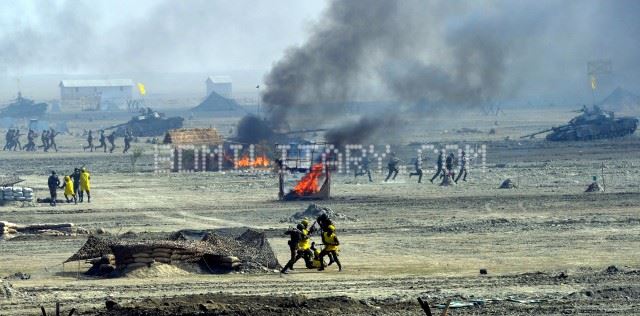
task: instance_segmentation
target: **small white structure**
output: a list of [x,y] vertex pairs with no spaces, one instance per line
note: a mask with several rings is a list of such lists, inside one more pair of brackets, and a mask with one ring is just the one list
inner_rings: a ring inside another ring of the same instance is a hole
[[134,84],[131,79],[108,79],[106,80],[62,80],[59,85],[60,89],[60,93],[61,107],[65,110],[73,109],[76,110],[102,110],[123,109],[132,98],[132,92]]
[[209,76],[205,82],[206,83],[207,95],[208,97],[213,91],[220,95],[226,98],[230,99],[232,96],[232,82],[230,77],[224,76],[217,76],[213,77]]

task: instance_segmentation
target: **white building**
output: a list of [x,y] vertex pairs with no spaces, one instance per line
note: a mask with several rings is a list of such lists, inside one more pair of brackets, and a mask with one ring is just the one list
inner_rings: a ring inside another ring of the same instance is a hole
[[232,98],[232,82],[230,77],[224,76],[219,76],[213,77],[209,76],[205,82],[206,86],[207,96],[211,95],[211,92],[215,92],[220,95],[226,98]]
[[131,79],[109,79],[105,80],[62,80],[59,85],[60,89],[60,94],[61,106],[63,110],[105,110],[124,109],[132,98],[133,82]]

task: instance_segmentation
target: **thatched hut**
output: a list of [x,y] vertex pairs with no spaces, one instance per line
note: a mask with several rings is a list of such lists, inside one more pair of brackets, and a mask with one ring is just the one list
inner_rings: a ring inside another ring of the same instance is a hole
[[216,146],[223,143],[223,137],[219,134],[215,128],[195,128],[193,129],[176,129],[168,131],[165,135],[163,142],[165,144],[170,144],[178,146]]

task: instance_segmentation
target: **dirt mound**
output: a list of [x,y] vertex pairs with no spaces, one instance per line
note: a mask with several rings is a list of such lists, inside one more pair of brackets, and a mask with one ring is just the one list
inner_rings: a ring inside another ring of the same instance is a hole
[[502,189],[510,189],[517,188],[517,186],[511,179],[507,179],[503,181],[499,188]]
[[194,270],[194,266],[186,266],[181,267],[177,265],[155,262],[144,268],[134,268],[129,270],[125,272],[125,275],[130,278],[160,278],[158,277],[167,278],[188,275],[193,272],[199,272],[199,270]]
[[585,191],[586,192],[590,193],[593,192],[601,192],[605,190],[596,182],[594,182],[590,184]]
[[287,219],[281,222],[290,222],[295,223],[300,221],[304,219],[314,220],[323,214],[327,214],[328,217],[333,220],[337,219],[352,220],[356,220],[339,212],[334,211],[327,207],[321,207],[314,203],[308,205],[308,207],[304,211],[295,213]]

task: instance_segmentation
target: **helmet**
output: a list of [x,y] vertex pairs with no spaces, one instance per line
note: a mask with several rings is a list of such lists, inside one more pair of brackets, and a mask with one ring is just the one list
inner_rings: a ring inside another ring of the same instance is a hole
[[306,218],[302,220],[301,222],[302,226],[303,224],[305,228],[308,227],[309,223],[309,219],[308,221]]
[[83,167],[82,166],[81,171],[85,172],[83,171],[86,171],[86,169],[87,168]]
[[327,213],[323,212],[318,218],[318,221],[323,221],[328,219],[328,217]]
[[301,230],[305,229],[305,226],[303,224],[299,224],[295,227],[299,230]]
[[66,176],[64,177],[65,181],[69,181],[70,179],[70,177],[68,176]]
[[330,225],[327,227],[327,231],[332,232],[334,232],[336,228],[335,227],[334,225]]

